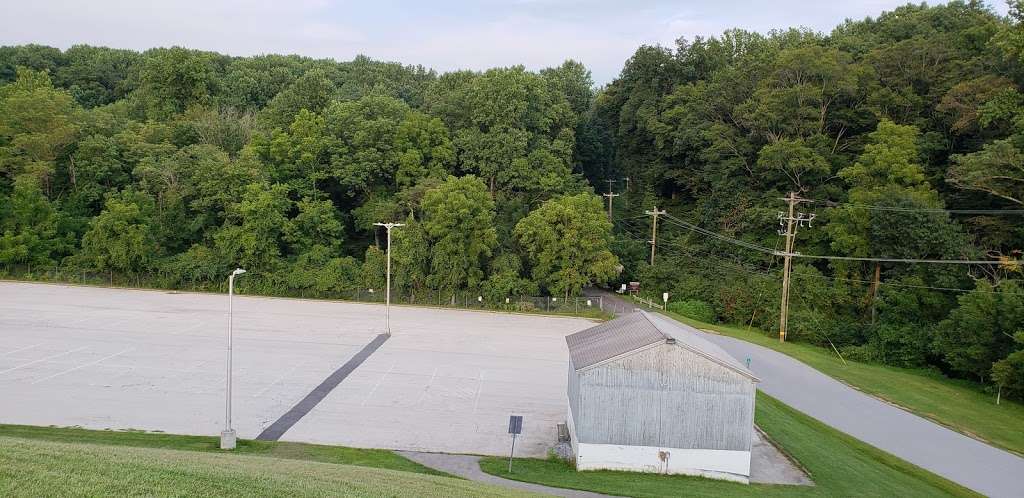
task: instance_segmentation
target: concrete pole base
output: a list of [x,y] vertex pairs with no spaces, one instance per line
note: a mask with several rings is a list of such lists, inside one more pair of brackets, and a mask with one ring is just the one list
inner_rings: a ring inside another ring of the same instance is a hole
[[222,431],[220,435],[220,448],[224,450],[232,450],[236,448],[236,442],[237,438],[236,431],[232,429],[233,430]]

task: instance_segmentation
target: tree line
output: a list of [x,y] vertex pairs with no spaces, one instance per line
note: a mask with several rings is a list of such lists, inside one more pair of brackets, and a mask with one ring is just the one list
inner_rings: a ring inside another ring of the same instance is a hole
[[[385,242],[377,221],[405,222],[393,232],[393,290],[404,296],[471,291],[495,302],[516,295],[576,296],[587,285],[639,280],[645,293],[669,292],[681,310],[703,319],[777,329],[780,267],[777,259],[686,228],[691,225],[743,241],[779,249],[777,214],[788,191],[809,200],[798,208],[818,218],[797,233],[797,250],[805,254],[908,259],[994,259],[1004,264],[970,266],[798,259],[794,272],[790,331],[794,339],[834,346],[848,357],[900,366],[932,368],[1024,396],[1024,288],[1019,260],[1024,243],[1024,120],[1024,18],[1020,2],[1011,2],[1011,16],[1001,18],[979,1],[935,6],[908,5],[872,18],[845,21],[828,34],[796,29],[757,33],[732,29],[712,38],[680,39],[674,47],[641,46],[613,82],[596,89],[585,66],[573,61],[535,72],[518,67],[444,73],[361,57],[346,62],[277,55],[234,57],[177,47],[135,51],[78,45],[65,50],[36,45],[0,47],[0,265],[57,266],[132,275],[157,274],[167,287],[220,282],[235,265],[249,269],[248,284],[261,292],[326,294],[384,286]],[[657,258],[649,265],[650,210],[657,205],[678,220],[659,223]],[[614,190],[614,220],[608,219],[599,194]]]
[[588,70],[573,61],[534,74],[521,67],[444,74],[361,57],[343,63],[292,56],[230,57],[176,47],[140,53],[79,45],[63,51],[31,45],[0,49],[0,198],[3,206],[0,263],[46,267],[56,264],[125,274],[160,273],[162,285],[220,281],[236,265],[250,270],[250,285],[265,292],[308,290],[313,293],[384,287],[384,247],[377,222],[405,222],[394,238],[394,289],[398,294],[478,292],[493,301],[519,295],[577,295],[584,285],[607,282],[620,268],[609,248],[612,227],[582,175],[573,172],[576,124],[594,92]]

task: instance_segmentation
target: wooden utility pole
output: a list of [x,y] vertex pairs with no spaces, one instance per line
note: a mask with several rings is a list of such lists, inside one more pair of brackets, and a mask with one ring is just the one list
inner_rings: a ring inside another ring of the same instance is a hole
[[[602,195],[608,198],[608,216],[610,221],[613,221],[612,213],[613,209],[612,207],[613,203],[613,198],[618,196],[621,194],[616,194],[610,191]],[[609,180],[610,183],[614,180]]]
[[645,214],[652,215],[653,219],[652,226],[652,237],[649,242],[651,245],[651,249],[650,264],[653,265],[655,256],[656,246],[657,226],[658,216],[666,214],[667,212],[663,210],[659,211],[656,205],[652,211],[645,211]]
[[780,342],[785,342],[787,333],[788,315],[792,252],[794,247],[795,231],[795,224],[794,211],[799,199],[795,193],[790,192],[788,197],[782,200],[788,201],[788,215],[784,220],[780,215],[780,223],[785,222],[786,230],[784,234],[786,238],[785,241],[783,277],[782,295],[781,302],[779,336]]

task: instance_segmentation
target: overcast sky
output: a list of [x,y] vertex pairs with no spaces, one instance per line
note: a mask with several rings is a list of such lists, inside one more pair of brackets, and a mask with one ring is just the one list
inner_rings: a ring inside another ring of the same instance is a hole
[[[474,69],[521,64],[533,69],[557,65],[567,58],[579,60],[592,70],[596,83],[607,83],[619,73],[625,60],[642,44],[672,45],[679,36],[713,35],[732,27],[761,31],[800,25],[826,32],[846,18],[873,16],[907,2],[884,0],[765,0],[721,0],[697,2],[650,0],[569,0],[387,1],[349,2],[333,0],[169,0],[164,2],[99,0],[4,0],[0,45],[36,43],[65,48],[78,43],[144,50],[151,47],[176,45],[236,55],[288,53],[348,60],[360,53],[379,59],[426,66],[442,71],[464,68]],[[1004,1],[990,2],[1001,15],[1007,11]]]

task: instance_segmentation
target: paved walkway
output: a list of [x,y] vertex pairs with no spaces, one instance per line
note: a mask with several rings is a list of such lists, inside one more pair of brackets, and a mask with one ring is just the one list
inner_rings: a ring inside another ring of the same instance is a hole
[[858,439],[985,495],[996,497],[1024,497],[1024,459],[951,430],[856,390],[784,354],[734,338],[704,333],[705,338],[717,344],[740,361],[751,359],[750,368],[762,381],[757,388],[792,407]]
[[401,455],[428,467],[471,480],[509,488],[556,496],[574,498],[599,498],[610,496],[590,492],[551,487],[501,478],[484,472],[479,467],[480,456],[400,451]]

